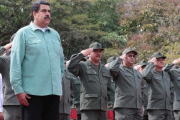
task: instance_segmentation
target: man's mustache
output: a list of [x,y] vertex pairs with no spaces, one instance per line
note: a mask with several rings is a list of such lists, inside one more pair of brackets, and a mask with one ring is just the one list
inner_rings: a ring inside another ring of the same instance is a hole
[[45,19],[48,19],[46,18],[51,19],[50,16],[45,16],[44,20]]

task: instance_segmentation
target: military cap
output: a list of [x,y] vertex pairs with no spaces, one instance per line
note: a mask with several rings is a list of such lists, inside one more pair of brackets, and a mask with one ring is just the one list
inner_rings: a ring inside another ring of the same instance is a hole
[[166,56],[163,55],[159,52],[154,53],[151,57],[151,58],[155,57],[156,58],[161,58],[166,59]]
[[139,64],[140,65],[145,66],[149,63],[146,61],[142,60]]
[[134,49],[130,48],[127,48],[123,51],[122,55],[127,54],[127,53],[132,52],[136,55],[138,54]]
[[103,51],[105,49],[103,49],[101,44],[97,42],[92,43],[89,47],[90,48],[94,49],[92,50],[97,49],[101,49]]
[[116,59],[116,58],[117,57],[113,56],[109,58],[108,57],[107,63],[109,63]]

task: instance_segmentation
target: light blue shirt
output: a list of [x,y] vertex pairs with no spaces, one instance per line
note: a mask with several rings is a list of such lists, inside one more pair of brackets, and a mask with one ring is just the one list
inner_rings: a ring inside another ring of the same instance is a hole
[[15,94],[18,94],[24,92],[31,95],[45,96],[46,95],[62,95],[62,87],[61,82],[64,72],[64,60],[63,49],[61,43],[60,37],[57,31],[56,31],[51,28],[47,27],[46,31],[44,32],[37,27],[32,21],[28,26],[21,28],[16,34],[14,38],[11,53],[10,77],[10,81],[13,88],[15,92]]

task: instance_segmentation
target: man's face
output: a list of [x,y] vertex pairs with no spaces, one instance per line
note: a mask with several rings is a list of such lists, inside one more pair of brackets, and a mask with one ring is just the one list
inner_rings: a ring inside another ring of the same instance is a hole
[[156,63],[155,61],[155,66],[158,67],[163,68],[164,66],[164,59],[162,58],[157,58]]
[[136,55],[132,52],[128,52],[130,53],[127,53],[125,59],[123,61],[125,62],[126,66],[133,66],[133,63],[134,65]]
[[100,49],[94,49],[96,50],[92,50],[94,51],[90,53],[91,60],[96,61],[94,62],[99,62],[102,56],[102,50]]
[[41,4],[40,6],[40,10],[39,8],[38,12],[33,11],[34,19],[34,21],[35,25],[36,25],[41,28],[43,28],[47,27],[50,22],[50,16],[51,18],[50,13],[50,7],[47,5],[45,5]]

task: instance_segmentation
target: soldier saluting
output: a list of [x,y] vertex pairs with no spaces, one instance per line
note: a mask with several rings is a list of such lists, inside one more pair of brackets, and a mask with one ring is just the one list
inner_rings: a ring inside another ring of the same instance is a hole
[[[89,47],[89,49],[84,50],[80,53],[71,57],[70,62],[68,66],[68,70],[73,74],[80,77],[81,83],[80,103],[81,115],[82,120],[106,120],[107,118],[107,113],[106,115],[107,107],[107,102],[109,98],[111,83],[111,79],[109,70],[103,65],[100,61],[102,54],[103,49],[100,43],[94,42],[96,43],[92,43]],[[89,59],[85,62],[80,60],[89,55]]]
[[143,119],[142,104],[142,93],[141,91],[142,87],[142,83],[143,79],[141,74],[135,69],[133,67],[137,53],[136,51],[130,48],[128,48],[123,51],[122,56],[121,56],[109,64],[112,64],[110,68],[109,68],[114,81],[116,86],[115,99],[114,107],[115,115],[115,119],[120,120],[141,120]]
[[155,52],[151,57],[152,58],[148,63],[148,64],[144,70],[143,70],[142,74],[148,85],[148,94],[149,92],[148,100],[148,104],[147,108],[148,116],[149,120],[171,120],[171,106],[170,102],[171,98],[170,93],[171,85],[171,81],[170,77],[167,72],[166,73],[163,69],[164,65],[164,60],[167,58],[159,52]]

